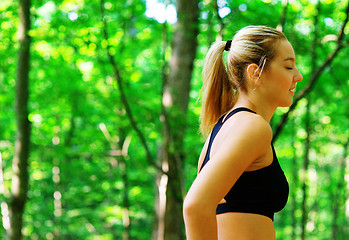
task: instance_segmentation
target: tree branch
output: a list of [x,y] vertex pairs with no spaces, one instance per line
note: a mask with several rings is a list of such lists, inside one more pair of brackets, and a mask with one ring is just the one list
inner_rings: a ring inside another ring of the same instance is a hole
[[106,50],[108,57],[110,63],[113,69],[114,73],[114,77],[117,83],[119,89],[121,101],[125,109],[128,118],[132,127],[138,136],[143,146],[146,153],[146,156],[147,162],[161,172],[163,172],[162,168],[156,164],[153,160],[155,158],[153,158],[147,143],[145,137],[138,126],[134,116],[132,113],[131,108],[125,93],[124,91],[123,82],[118,68],[113,55],[111,54],[109,42],[109,37],[107,29],[108,27],[106,19],[105,20],[104,0],[101,0],[101,6],[100,4],[101,12],[101,16],[103,24],[103,31],[104,39],[106,40],[107,44]]
[[320,67],[318,67],[317,71],[316,69],[310,79],[309,83],[307,85],[295,98],[294,102],[290,107],[289,109],[281,118],[275,129],[273,138],[273,142],[275,142],[277,138],[280,134],[284,127],[287,121],[289,115],[295,108],[299,101],[303,98],[312,90],[323,71],[331,64],[334,59],[338,54],[346,45],[343,44],[344,34],[345,36],[344,30],[348,22],[349,16],[349,0],[348,3],[346,10],[346,17],[338,34],[337,46],[335,50],[331,53]]

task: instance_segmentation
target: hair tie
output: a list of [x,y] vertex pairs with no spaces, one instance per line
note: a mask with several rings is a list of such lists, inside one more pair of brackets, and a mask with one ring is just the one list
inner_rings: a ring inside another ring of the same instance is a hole
[[225,51],[229,51],[231,47],[232,40],[228,40],[227,42],[226,40],[226,44],[224,49]]

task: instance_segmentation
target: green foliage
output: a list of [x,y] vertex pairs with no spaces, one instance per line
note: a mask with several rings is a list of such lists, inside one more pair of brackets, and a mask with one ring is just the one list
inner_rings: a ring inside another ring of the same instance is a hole
[[[132,111],[155,160],[163,137],[162,126],[160,119],[161,107],[162,67],[172,54],[169,47],[163,60],[162,30],[166,27],[169,45],[174,30],[171,24],[163,24],[145,16],[146,2],[141,0],[125,1],[106,1],[104,5],[110,40],[104,40],[100,1],[67,0],[63,1],[37,1],[32,2],[32,40],[30,82],[30,120],[32,124],[29,198],[26,206],[24,234],[27,239],[52,239],[56,236],[66,239],[121,239],[126,226],[123,222],[126,195],[129,201],[130,239],[151,239],[155,219],[156,169],[147,162],[142,144],[131,126],[120,98],[120,94],[106,50],[109,43],[117,64]],[[347,76],[349,48],[345,46],[332,63],[320,76],[309,97],[311,102],[310,165],[307,171],[308,197],[307,206],[308,212],[307,239],[331,239],[334,221],[338,226],[337,240],[348,239],[348,184],[342,175],[340,161],[348,150],[344,149],[349,135],[349,81]],[[318,68],[335,48],[336,44],[330,37],[338,34],[345,16],[346,1],[322,0],[319,13],[316,5],[305,1],[291,1],[287,9],[284,31],[296,51],[298,66],[304,77],[297,89],[305,88],[314,71],[312,65]],[[4,186],[9,192],[12,174],[11,163],[13,156],[16,131],[14,111],[14,93],[18,47],[17,30],[18,22],[16,1],[0,1],[0,149],[4,166]],[[281,163],[290,182],[291,190],[290,201],[285,210],[277,215],[275,223],[278,239],[291,239],[292,233],[299,239],[300,231],[302,192],[301,186],[305,139],[308,135],[305,128],[306,99],[302,99],[289,117],[285,128],[275,144]],[[185,132],[185,157],[184,162],[185,188],[188,189],[196,174],[197,159],[204,141],[198,133],[198,118],[200,111],[201,72],[204,56],[220,28],[218,19],[212,6],[205,1],[199,4],[201,12],[199,42],[191,89],[187,128]],[[228,1],[222,1],[232,11],[221,20],[225,24],[223,40],[231,39],[235,32],[242,27],[250,24],[277,26],[283,10],[281,0]],[[310,54],[313,45],[314,17],[318,13],[318,38],[315,50],[316,58]],[[278,109],[273,120],[274,127],[288,109]],[[337,219],[333,219],[334,204],[338,200],[339,205]],[[10,197],[8,192],[0,197],[1,201]],[[347,34],[343,42],[347,45],[349,40]],[[292,226],[292,215],[296,220],[296,225]],[[5,231],[0,231],[0,238],[4,237]],[[348,165],[345,173],[348,178]],[[339,185],[342,191],[336,191]]]

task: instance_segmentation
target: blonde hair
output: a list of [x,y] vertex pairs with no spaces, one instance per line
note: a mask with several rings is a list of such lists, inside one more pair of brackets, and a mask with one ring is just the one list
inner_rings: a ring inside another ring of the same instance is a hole
[[238,97],[239,91],[247,91],[245,80],[245,75],[246,69],[249,64],[256,63],[261,69],[261,66],[267,69],[270,62],[276,55],[277,45],[280,40],[286,40],[285,35],[276,29],[264,26],[248,26],[237,32],[232,41],[227,60],[227,67],[223,59],[223,53],[225,48],[226,42],[222,41],[214,43],[210,48],[206,56],[203,71],[203,77],[204,81],[203,86],[202,106],[200,118],[200,126],[201,132],[204,136],[208,135],[220,117],[234,106]]

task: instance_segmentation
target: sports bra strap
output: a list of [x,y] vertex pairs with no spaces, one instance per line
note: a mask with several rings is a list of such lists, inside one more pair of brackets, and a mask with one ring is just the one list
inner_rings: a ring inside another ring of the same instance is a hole
[[223,116],[222,120],[222,124],[229,118],[236,113],[240,112],[241,111],[247,111],[252,113],[256,113],[255,114],[257,113],[252,110],[245,107],[240,107],[238,108],[237,108],[233,110],[229,113],[226,115],[225,115],[226,117],[224,118]]
[[211,134],[208,147],[206,153],[205,158],[201,166],[200,171],[201,171],[205,164],[209,161],[209,157],[211,149],[212,144],[214,139],[222,126],[231,116],[241,111],[246,111],[257,114],[253,111],[245,107],[240,107],[233,110],[229,113],[222,116],[214,127],[211,133]]

